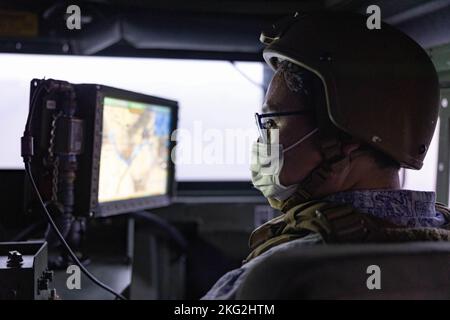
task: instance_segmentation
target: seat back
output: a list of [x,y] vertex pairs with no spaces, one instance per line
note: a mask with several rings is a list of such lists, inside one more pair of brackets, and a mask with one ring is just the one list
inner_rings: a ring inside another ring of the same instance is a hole
[[285,250],[275,251],[254,265],[248,272],[237,293],[237,299],[450,299],[450,243],[442,242],[412,242],[399,244],[320,245],[314,246],[294,245]]

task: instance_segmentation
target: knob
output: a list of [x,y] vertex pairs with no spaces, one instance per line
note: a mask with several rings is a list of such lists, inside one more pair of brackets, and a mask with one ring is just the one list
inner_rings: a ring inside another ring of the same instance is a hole
[[13,250],[14,251],[9,251],[8,254],[7,267],[14,268],[20,268],[23,262],[23,258],[22,255],[19,251]]

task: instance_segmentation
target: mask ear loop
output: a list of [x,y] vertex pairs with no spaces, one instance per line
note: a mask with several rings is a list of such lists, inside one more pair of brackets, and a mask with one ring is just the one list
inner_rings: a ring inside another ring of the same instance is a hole
[[320,129],[316,128],[301,139],[297,142],[292,145],[284,150],[283,149],[283,153],[285,153],[291,150],[303,142],[308,139],[313,135],[319,131],[319,130]]

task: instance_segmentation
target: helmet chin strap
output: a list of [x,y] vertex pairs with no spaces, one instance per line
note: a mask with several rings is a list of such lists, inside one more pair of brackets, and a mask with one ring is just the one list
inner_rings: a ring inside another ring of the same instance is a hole
[[350,157],[343,154],[342,149],[342,144],[336,137],[320,144],[322,154],[324,159],[321,164],[310,173],[299,185],[295,193],[283,202],[273,198],[267,198],[272,207],[285,213],[291,208],[307,201],[314,200],[314,196],[321,185],[329,178],[332,173],[341,171],[350,163]]
[[295,193],[283,202],[273,198],[267,198],[272,207],[285,213],[292,208],[300,204],[316,199],[315,196],[318,190],[328,179],[332,173],[340,172],[346,168],[350,164],[351,160],[359,156],[368,153],[365,151],[357,150],[349,155],[345,155],[342,151],[342,142],[335,138],[326,143],[321,143],[322,154],[324,158],[321,164],[310,173],[299,185]]

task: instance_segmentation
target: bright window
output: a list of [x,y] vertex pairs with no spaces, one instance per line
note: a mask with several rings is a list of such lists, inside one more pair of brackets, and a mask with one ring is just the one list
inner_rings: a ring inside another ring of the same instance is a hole
[[[439,141],[439,137],[440,121],[438,121],[434,135],[425,159],[424,164],[421,170],[406,170],[404,189],[426,191],[436,191],[437,172],[438,162]],[[404,173],[402,169],[401,174]]]
[[88,57],[12,54],[0,54],[0,86],[1,90],[0,109],[0,149],[2,153],[0,160],[0,168],[22,168],[22,161],[20,157],[20,140],[28,112],[29,90],[30,80],[34,78],[52,78],[77,83],[96,83],[162,97],[179,101],[180,106],[178,127],[180,128],[178,140],[176,178],[181,181],[222,180],[250,180],[249,165],[249,152],[252,142],[256,137],[253,114],[260,110],[264,92],[260,86],[263,78],[263,64],[255,62],[240,62],[233,64],[227,61],[132,58]]

